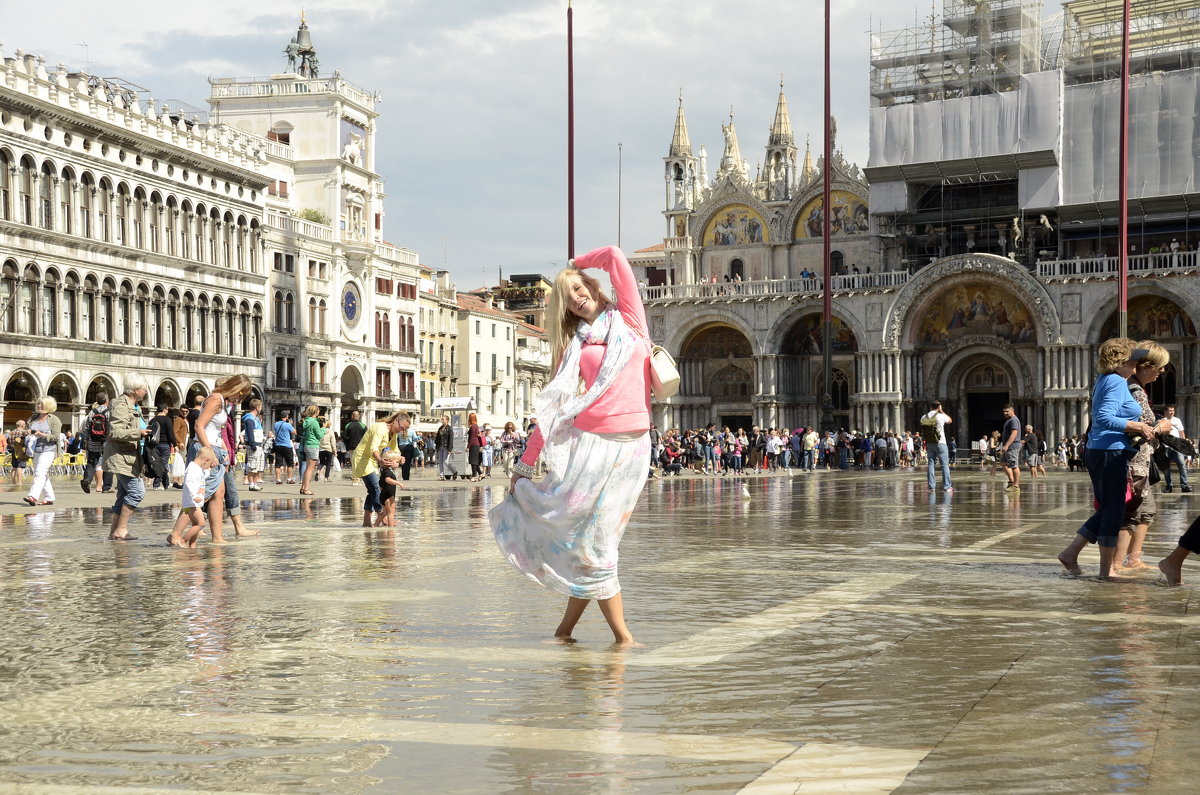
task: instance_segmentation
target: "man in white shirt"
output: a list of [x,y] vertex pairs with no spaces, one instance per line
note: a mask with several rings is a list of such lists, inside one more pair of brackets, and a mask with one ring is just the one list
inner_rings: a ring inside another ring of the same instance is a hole
[[[1169,462],[1174,462],[1178,470],[1181,493],[1191,493],[1188,477],[1187,463],[1182,454],[1167,447],[1168,464],[1164,469],[1164,492],[1172,493],[1172,468]],[[1187,439],[1183,424],[1180,418],[1176,416],[1176,409],[1174,405],[1168,405],[1165,409],[1165,418],[1170,420],[1172,428],[1170,436]]]
[[949,451],[945,431],[945,425],[952,423],[952,419],[942,411],[942,404],[936,400],[930,403],[930,411],[920,420],[922,436],[926,443],[927,457],[927,485],[932,492],[935,488],[935,465],[940,464],[943,490],[948,492],[953,490],[949,466]]

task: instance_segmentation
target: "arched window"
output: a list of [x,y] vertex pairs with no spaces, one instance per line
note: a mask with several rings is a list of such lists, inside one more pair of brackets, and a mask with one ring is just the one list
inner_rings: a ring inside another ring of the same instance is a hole
[[148,249],[146,238],[148,206],[148,201],[144,190],[140,186],[135,190],[132,200],[132,232],[130,245],[140,249]]
[[78,185],[73,172],[69,168],[65,168],[58,183],[58,195],[59,217],[63,232],[67,234],[74,234],[75,206],[75,197]]
[[132,344],[142,347],[146,347],[149,336],[148,321],[148,311],[149,295],[145,285],[139,285],[134,296],[132,319]]
[[168,295],[165,310],[165,331],[164,335],[166,347],[171,350],[177,350],[183,347],[180,342],[179,335],[179,296],[173,289]]
[[745,280],[744,263],[740,258],[735,258],[730,262],[729,269],[729,276],[731,280],[737,277],[741,280]]
[[326,326],[327,304],[325,300],[321,299],[318,305],[318,333],[323,334],[321,335],[327,334]]
[[415,327],[412,318],[410,317],[406,320],[407,336],[406,349],[410,352],[414,351],[416,347]]
[[250,336],[250,317],[249,319],[250,306],[244,301],[239,308],[239,347],[241,356],[245,357],[249,356]]
[[150,325],[149,344],[156,348],[162,348],[164,341],[164,321],[165,297],[161,287],[155,286],[151,300],[150,313]]
[[74,272],[69,272],[65,278],[64,291],[65,313],[64,312],[65,326],[64,331],[66,336],[71,339],[79,339],[81,330],[79,320],[79,313],[80,293],[78,277]]
[[59,333],[58,323],[59,287],[57,273],[53,270],[48,270],[41,286],[39,321],[38,325],[40,335],[46,337],[56,337]]
[[283,292],[278,290],[274,292],[273,301],[273,310],[272,315],[273,319],[272,328],[274,332],[281,332],[284,328],[284,313]]
[[32,159],[27,156],[21,160],[21,167],[18,173],[18,221],[32,226],[34,222],[34,184],[36,180],[36,167]]
[[308,304],[308,329],[309,333],[317,333],[318,328],[317,305],[317,299],[314,297],[310,297]]
[[160,251],[160,228],[163,218],[163,206],[161,197],[159,193],[155,192],[151,195],[149,206],[147,221],[149,250],[156,252]]
[[209,336],[209,306],[207,297],[201,293],[198,299],[196,309],[196,321],[197,333],[195,350],[206,352],[213,350]]
[[82,337],[87,340],[94,341],[98,340],[98,319],[99,287],[94,276],[88,275],[84,281],[81,299],[81,311],[80,323]]
[[227,348],[223,346],[224,333],[224,312],[223,305],[220,299],[216,298],[213,303],[213,311],[214,346],[212,349],[214,353],[220,353],[227,352]]
[[99,337],[102,341],[111,343],[119,341],[116,335],[116,284],[110,279],[106,279],[103,284],[102,290],[100,294],[99,305],[100,314],[98,319]]
[[128,212],[132,200],[124,183],[117,186],[114,210],[114,242],[120,245],[128,245]]
[[179,220],[179,255],[182,259],[190,257],[191,246],[190,246],[192,227],[194,220],[194,216],[190,202],[184,200],[180,207]]
[[259,348],[262,324],[262,306],[255,303],[250,327],[251,335],[249,346],[249,355],[254,358],[262,356]]
[[833,250],[830,254],[830,261],[831,273],[837,274],[840,273],[844,273],[844,256],[841,251]]
[[116,336],[114,341],[127,345],[131,345],[132,337],[131,307],[133,296],[130,282],[123,282],[120,287],[120,291],[117,300]]
[[259,251],[261,234],[257,219],[252,219],[250,224],[249,239],[247,243],[249,250],[250,271],[257,273],[259,270]]
[[7,151],[0,149],[0,219],[6,220],[12,220],[12,178],[10,170],[14,167]]
[[93,237],[92,218],[93,200],[96,189],[90,174],[85,172],[80,180],[78,198],[78,235],[88,238]]
[[831,394],[833,407],[835,411],[849,411],[849,379],[846,373],[840,369],[835,369],[832,374],[832,387]]
[[102,178],[99,184],[97,210],[99,239],[105,242],[112,242],[112,229],[111,225],[113,192],[107,178]]
[[17,326],[16,322],[19,284],[19,271],[16,263],[10,260],[6,262],[3,267],[4,297],[3,312],[3,331],[15,334]]
[[194,344],[195,314],[195,304],[193,295],[189,292],[184,294],[180,311],[180,321],[179,338],[181,350],[188,351],[195,350]]
[[208,245],[207,260],[210,264],[219,265],[218,254],[218,239],[220,231],[220,216],[214,207],[210,212],[208,220]]
[[39,224],[43,229],[54,230],[54,207],[55,201],[54,190],[57,179],[48,161],[42,166],[39,184],[39,193],[38,210]]
[[222,257],[221,264],[225,267],[232,268],[234,263],[233,258],[233,246],[235,227],[233,217],[231,213],[226,213],[222,221],[221,232]]
[[164,231],[165,253],[171,256],[177,256],[179,210],[174,196],[167,198],[164,214]]
[[223,331],[224,338],[222,350],[229,355],[234,355],[237,351],[235,334],[236,332],[236,326],[237,306],[233,299],[229,299],[226,304]]
[[284,329],[286,333],[295,334],[297,330],[294,308],[294,295],[289,291],[284,294]]

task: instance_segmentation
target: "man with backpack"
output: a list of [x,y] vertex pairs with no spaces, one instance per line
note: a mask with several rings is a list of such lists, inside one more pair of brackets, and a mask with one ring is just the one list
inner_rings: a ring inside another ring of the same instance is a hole
[[945,432],[945,426],[952,423],[952,419],[942,411],[942,404],[936,400],[931,402],[929,412],[920,419],[921,437],[925,443],[927,454],[927,480],[930,491],[935,490],[935,464],[940,465],[942,477],[942,486],[945,493],[953,490],[949,466],[949,449]]
[[109,471],[97,469],[103,456],[104,447],[109,435],[110,415],[109,396],[104,392],[99,392],[96,401],[85,418],[80,431],[84,438],[84,448],[86,452],[86,459],[80,483],[82,490],[86,493],[91,493],[94,484],[95,490],[107,493],[112,491],[113,476]]

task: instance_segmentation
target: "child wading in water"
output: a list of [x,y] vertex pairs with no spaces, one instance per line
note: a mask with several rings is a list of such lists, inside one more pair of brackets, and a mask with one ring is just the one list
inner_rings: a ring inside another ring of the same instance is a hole
[[397,479],[395,468],[403,463],[403,458],[398,452],[389,451],[382,455],[383,466],[380,472],[380,497],[383,507],[377,518],[375,526],[395,526],[395,496],[396,490],[405,488],[401,481]]
[[214,495],[207,493],[206,482],[212,469],[218,466],[219,462],[215,453],[210,447],[203,447],[187,466],[184,474],[181,510],[167,539],[167,546],[194,548],[205,524],[204,504]]

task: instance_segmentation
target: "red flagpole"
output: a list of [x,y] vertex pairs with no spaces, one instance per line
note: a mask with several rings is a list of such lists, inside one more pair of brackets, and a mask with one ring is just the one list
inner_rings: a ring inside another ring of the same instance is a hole
[[1119,170],[1118,190],[1119,194],[1118,214],[1119,260],[1118,291],[1118,301],[1119,335],[1123,337],[1128,335],[1128,319],[1127,315],[1128,295],[1128,172],[1129,126],[1130,50],[1130,0],[1124,0],[1122,54],[1122,78],[1120,95]]
[[574,96],[573,85],[573,12],[570,0],[568,0],[567,19],[567,63],[568,97],[568,197],[567,206],[568,220],[568,260],[573,259],[575,255],[574,172],[574,124],[573,101]]

